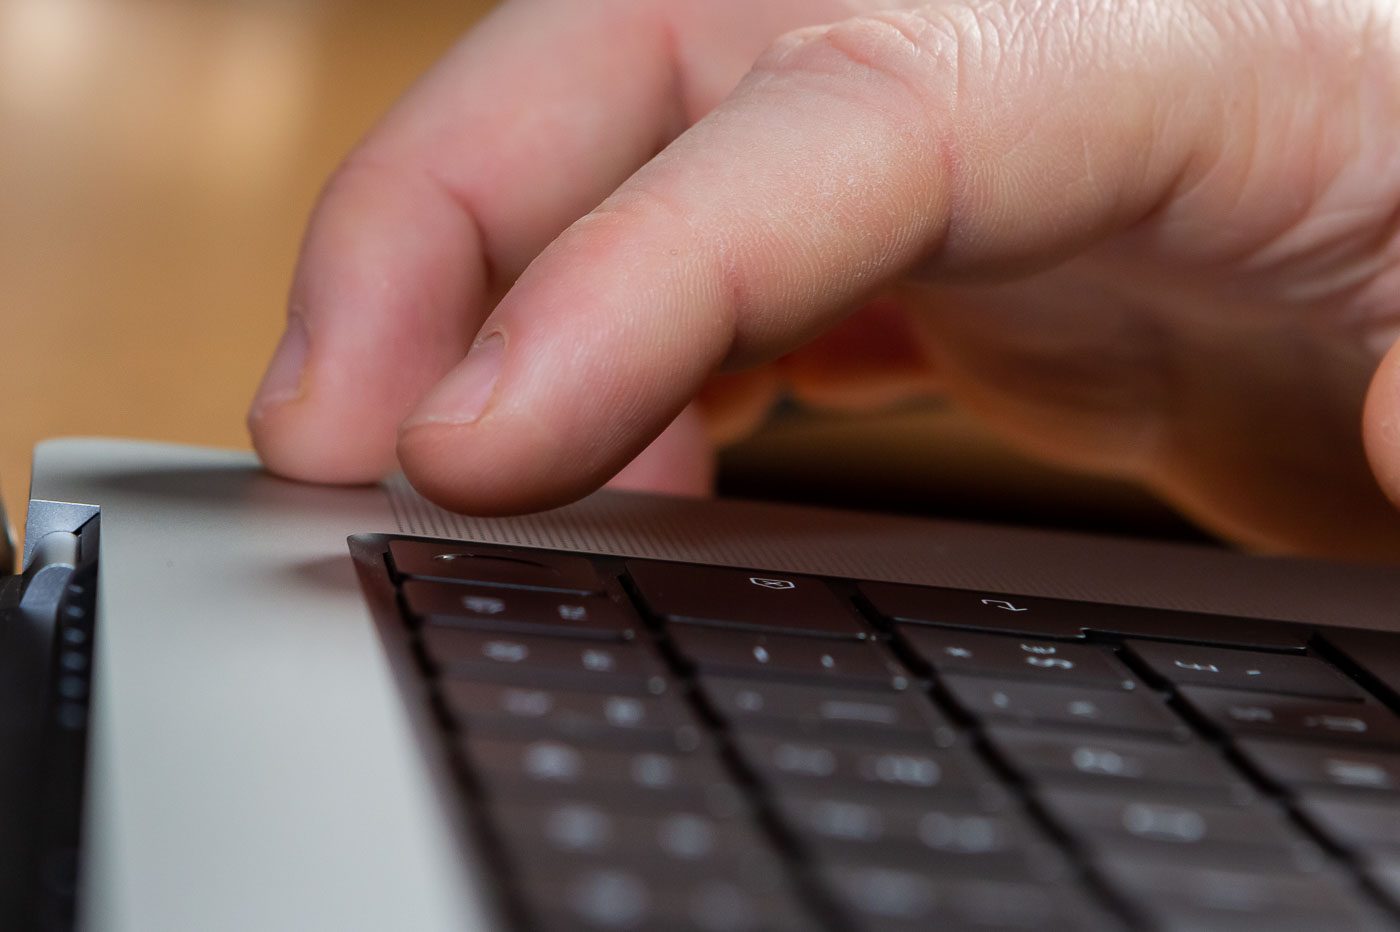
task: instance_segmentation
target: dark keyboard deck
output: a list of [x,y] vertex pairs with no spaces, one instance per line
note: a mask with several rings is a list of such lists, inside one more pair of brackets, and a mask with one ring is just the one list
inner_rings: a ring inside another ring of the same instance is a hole
[[504,913],[528,929],[794,930],[799,929],[1363,929],[1400,927],[1400,635],[1027,597],[411,539],[383,539],[377,544],[438,713],[487,862],[499,871]]

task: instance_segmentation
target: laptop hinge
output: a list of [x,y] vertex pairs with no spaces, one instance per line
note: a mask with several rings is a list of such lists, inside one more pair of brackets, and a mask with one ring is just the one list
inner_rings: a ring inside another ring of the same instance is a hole
[[28,563],[23,574],[19,607],[21,614],[32,617],[50,617],[56,612],[66,586],[79,560],[79,537],[77,533],[66,531],[54,531],[41,538],[30,551]]
[[37,544],[53,532],[60,531],[76,533],[101,510],[94,505],[34,499],[30,501],[25,526],[25,538],[21,566],[25,568],[30,567]]

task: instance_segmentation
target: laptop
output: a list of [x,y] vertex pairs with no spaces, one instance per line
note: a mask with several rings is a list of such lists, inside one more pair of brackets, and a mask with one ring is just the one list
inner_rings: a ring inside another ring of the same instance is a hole
[[74,438],[37,449],[21,566],[3,592],[7,747],[24,748],[3,765],[12,928],[115,930],[436,930],[1375,929],[1400,927],[1400,576],[1390,568],[1253,557],[1202,547],[721,500],[704,501],[604,492],[561,510],[507,520],[460,517],[431,506],[400,479],[358,489],[301,486],[266,475],[248,454],[124,441]]

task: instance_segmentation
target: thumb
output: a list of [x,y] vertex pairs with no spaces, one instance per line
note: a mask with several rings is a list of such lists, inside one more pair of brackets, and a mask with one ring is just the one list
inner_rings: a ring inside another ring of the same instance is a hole
[[[541,253],[486,323],[473,351],[421,403],[400,429],[399,456],[410,479],[429,497],[456,510],[483,513],[529,510],[566,502],[598,487],[658,436],[717,368],[770,360],[833,325],[860,297],[918,265],[943,278],[1007,273],[1052,264],[1144,218],[1163,203],[1219,129],[1209,119],[1222,109],[1206,47],[1180,5],[1090,3],[1067,15],[1065,5],[1026,1],[997,4],[938,4],[907,12],[874,15],[783,36],[728,99]],[[1210,35],[1252,27],[1222,20]]]
[[1369,462],[1379,485],[1391,502],[1400,508],[1400,340],[1393,344],[1382,360],[1368,390],[1363,417],[1363,437]]

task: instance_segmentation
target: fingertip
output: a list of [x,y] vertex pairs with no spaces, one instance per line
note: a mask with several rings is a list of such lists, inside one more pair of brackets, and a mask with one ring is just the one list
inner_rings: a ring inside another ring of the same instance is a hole
[[489,426],[416,421],[405,425],[398,436],[398,459],[405,476],[422,496],[451,512],[482,516],[523,514],[568,504],[600,486],[607,477],[577,468],[578,456],[567,458],[555,443],[533,431],[521,418],[512,423],[509,438],[493,438]]
[[260,405],[249,412],[247,423],[254,449],[268,470],[282,477],[306,482],[350,485],[373,483],[394,471],[396,464],[392,447],[386,449],[380,438],[360,432],[346,431],[333,424],[329,425],[300,398],[282,402]]

